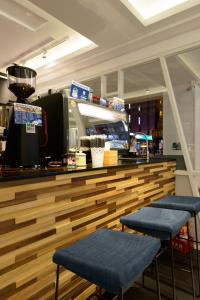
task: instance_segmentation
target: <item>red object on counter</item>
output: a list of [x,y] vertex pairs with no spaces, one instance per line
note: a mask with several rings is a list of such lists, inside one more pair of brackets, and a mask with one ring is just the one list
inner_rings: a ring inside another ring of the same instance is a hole
[[93,95],[92,100],[93,103],[98,104],[100,103],[100,97],[98,96]]
[[186,256],[188,253],[193,251],[194,249],[194,243],[193,239],[189,234],[189,246],[188,243],[188,237],[187,228],[185,225],[180,232],[179,235],[174,238],[172,242],[173,248],[182,253]]

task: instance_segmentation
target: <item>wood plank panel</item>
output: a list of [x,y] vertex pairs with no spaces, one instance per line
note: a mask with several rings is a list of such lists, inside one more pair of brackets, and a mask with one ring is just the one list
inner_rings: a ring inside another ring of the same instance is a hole
[[[53,300],[55,284],[55,266],[52,262],[52,255],[56,249],[65,247],[86,236],[102,226],[116,230],[121,228],[119,220],[121,216],[135,211],[168,194],[174,194],[175,188],[175,162],[165,162],[161,163],[148,164],[119,168],[112,168],[52,176],[43,178],[28,179],[5,183],[0,183],[0,255],[0,300],[40,300]],[[69,271],[61,270],[60,299],[84,300],[94,292],[95,286],[90,284]]]

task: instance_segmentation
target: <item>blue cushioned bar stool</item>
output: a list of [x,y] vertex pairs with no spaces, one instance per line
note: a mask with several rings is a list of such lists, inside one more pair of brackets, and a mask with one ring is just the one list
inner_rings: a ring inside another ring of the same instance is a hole
[[[58,300],[59,275],[59,268],[62,266],[80,276],[102,288],[106,289],[110,293],[116,295],[116,299],[123,299],[123,295],[126,290],[131,287],[135,279],[141,275],[146,267],[150,264],[156,255],[160,247],[160,240],[150,237],[142,236],[105,229],[99,229],[94,233],[70,246],[64,249],[56,251],[53,257],[53,262],[57,264],[56,288],[55,293],[55,300]],[[158,270],[157,273],[158,300],[160,297],[160,292],[158,274]],[[157,260],[156,262],[156,271],[157,269]]]
[[200,211],[200,197],[186,196],[177,196],[171,195],[166,197],[165,197],[151,204],[154,207],[158,207],[166,209],[173,209],[177,210],[188,211],[191,215],[191,217],[194,217],[195,230],[195,234],[196,250],[197,256],[198,276],[198,290],[199,288],[198,294],[199,296],[200,290],[200,270],[199,249],[198,237],[197,222],[198,214]]
[[[176,299],[175,279],[174,272],[174,255],[173,251],[172,240],[178,233],[184,224],[186,224],[190,217],[189,213],[185,211],[172,210],[153,207],[145,207],[140,210],[136,213],[121,217],[120,221],[122,224],[122,230],[124,230],[124,225],[132,229],[140,232],[146,234],[156,237],[162,240],[169,240],[171,248],[171,261],[172,279],[173,295],[173,299]],[[193,299],[195,299],[194,284],[192,261],[191,255],[190,254],[191,274],[193,290]]]

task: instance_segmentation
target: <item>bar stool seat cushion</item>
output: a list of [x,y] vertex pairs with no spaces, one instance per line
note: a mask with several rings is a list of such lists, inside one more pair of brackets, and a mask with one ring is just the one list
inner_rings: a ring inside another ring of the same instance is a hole
[[152,203],[151,206],[156,207],[165,208],[169,209],[182,210],[187,211],[192,213],[192,215],[197,213],[200,212],[200,197],[186,196],[180,196],[170,195]]
[[154,207],[145,207],[140,210],[136,213],[121,217],[120,222],[130,228],[163,240],[168,240],[176,235],[180,230],[183,225],[188,221],[190,217],[190,213],[185,211],[173,210],[165,209]]
[[142,274],[144,270],[152,261],[160,247],[160,241],[151,237],[147,237],[121,232],[105,229],[98,229],[96,232],[72,245],[67,248],[56,251],[53,257],[54,263],[60,265],[93,283],[104,288],[109,292],[117,295],[121,290],[125,291],[131,286],[136,278]]

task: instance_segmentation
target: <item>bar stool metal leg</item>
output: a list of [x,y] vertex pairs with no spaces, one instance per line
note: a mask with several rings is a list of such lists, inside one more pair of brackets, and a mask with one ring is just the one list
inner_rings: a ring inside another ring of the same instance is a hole
[[118,298],[119,300],[123,300],[124,299],[123,295],[123,291],[121,290],[119,295]]
[[144,288],[145,284],[145,276],[143,271],[142,278],[142,285]]
[[188,242],[188,248],[189,254],[190,266],[191,278],[192,282],[193,296],[193,300],[195,300],[196,299],[195,294],[195,288],[194,279],[193,264],[192,257],[190,249],[190,243],[189,236],[190,236],[189,232],[190,234],[189,229],[189,225],[187,222],[187,226]]
[[158,259],[156,255],[155,260],[155,265],[156,277],[157,291],[157,299],[160,300],[161,300],[161,296],[160,285],[159,277],[158,264]]
[[174,266],[174,253],[173,249],[172,236],[170,238],[170,242],[171,258],[171,264],[172,280],[173,296],[173,300],[176,300],[176,292],[175,281]]
[[198,292],[197,296],[199,296],[200,294],[200,268],[199,253],[198,239],[197,224],[197,213],[194,217],[195,223],[195,233],[196,245],[197,261],[197,269],[198,267],[197,271],[198,277],[197,275],[198,281]]
[[55,300],[58,300],[58,295],[59,281],[59,277],[60,265],[57,265],[56,276],[56,280],[55,295]]

